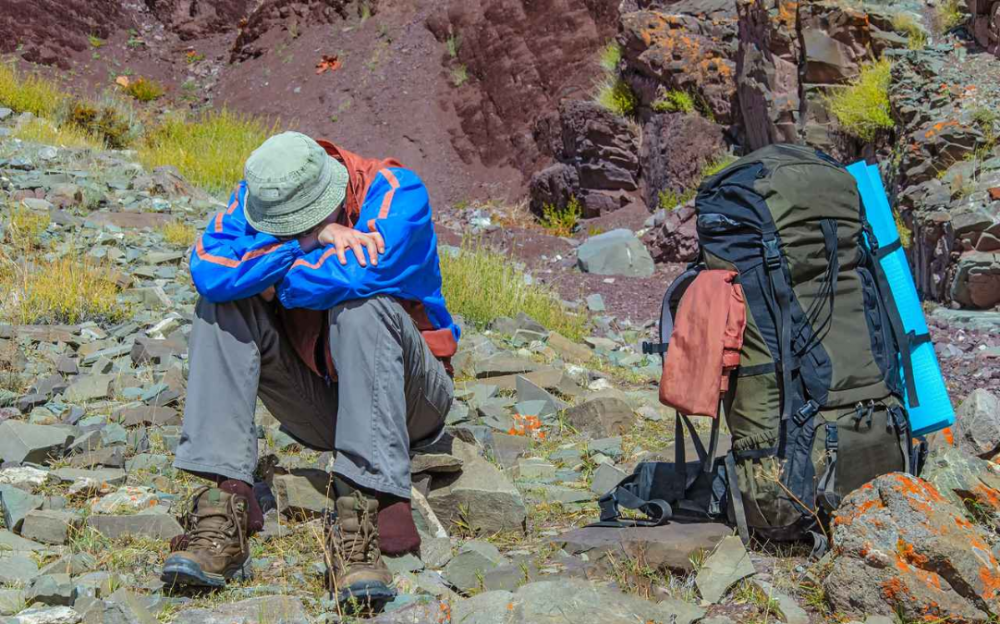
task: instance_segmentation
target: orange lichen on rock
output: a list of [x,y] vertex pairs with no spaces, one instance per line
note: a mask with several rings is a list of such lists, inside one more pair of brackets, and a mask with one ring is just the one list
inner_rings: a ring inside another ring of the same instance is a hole
[[972,488],[972,493],[978,502],[982,504],[988,505],[995,510],[1000,510],[1000,494],[997,490],[981,484],[978,484]]
[[913,544],[906,542],[903,538],[898,538],[897,545],[897,551],[902,560],[908,563],[919,567],[925,565],[928,561],[928,557],[924,555],[917,553],[914,548]]
[[912,599],[912,595],[909,589],[899,577],[893,577],[880,583],[881,591],[883,598],[890,603],[895,604]]
[[984,566],[980,568],[979,575],[980,580],[983,584],[983,590],[980,595],[985,599],[989,600],[994,599],[1000,594],[1000,577],[997,573],[996,567],[991,568]]

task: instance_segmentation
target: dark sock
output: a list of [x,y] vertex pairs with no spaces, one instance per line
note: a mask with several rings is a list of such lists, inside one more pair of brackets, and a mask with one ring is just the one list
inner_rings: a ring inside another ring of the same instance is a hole
[[248,534],[251,535],[263,529],[264,521],[263,514],[255,495],[252,487],[250,484],[237,480],[230,479],[228,480],[223,480],[218,484],[218,488],[227,493],[232,494],[246,498],[248,502]]
[[410,553],[418,553],[421,544],[421,540],[413,520],[410,501],[405,499],[385,494],[379,494],[378,531],[380,548],[383,554],[394,556],[398,556]]
[[395,556],[419,552],[421,540],[413,520],[410,501],[396,496],[359,487],[336,474],[333,478],[336,497],[350,496],[356,491],[360,491],[365,497],[378,499],[379,511],[377,517],[380,550],[384,555]]

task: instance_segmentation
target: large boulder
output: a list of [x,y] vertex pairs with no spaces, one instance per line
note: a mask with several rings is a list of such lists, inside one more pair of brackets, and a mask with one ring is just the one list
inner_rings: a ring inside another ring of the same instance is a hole
[[970,29],[977,42],[986,49],[1000,57],[1000,0],[967,0],[967,5],[972,17]]
[[973,391],[960,406],[956,417],[955,432],[955,439],[960,449],[970,454],[990,459],[1000,450],[1000,399],[985,389],[980,388]]
[[638,277],[651,277],[654,271],[654,264],[649,252],[640,240],[629,229],[617,229],[589,238],[577,250],[579,268],[585,272],[600,275]]
[[986,622],[1000,613],[1000,566],[990,547],[990,537],[927,481],[901,473],[891,473],[880,477],[848,495],[836,513],[832,524],[833,554],[828,574],[823,583],[829,601],[836,612],[847,615],[899,615],[908,620],[934,620],[958,623]]
[[963,255],[959,260],[951,290],[951,299],[964,307],[987,309],[1000,303],[1000,253],[971,252]]
[[722,127],[699,115],[679,113],[653,115],[644,126],[640,158],[643,173],[642,184],[643,199],[651,211],[659,207],[659,197],[661,192],[673,193],[678,196],[700,184],[703,170],[715,160],[725,149]]
[[639,10],[622,16],[619,39],[623,48],[623,59],[628,69],[627,78],[643,104],[649,106],[667,91],[681,91],[692,95],[708,114],[721,124],[730,124],[736,86],[734,61],[736,24],[732,3],[715,0],[684,0],[659,10]]

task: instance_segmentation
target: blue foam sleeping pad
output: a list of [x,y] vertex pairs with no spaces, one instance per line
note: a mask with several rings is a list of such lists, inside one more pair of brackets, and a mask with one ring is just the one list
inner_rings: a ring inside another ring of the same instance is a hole
[[[920,436],[954,425],[955,415],[932,343],[927,341],[913,348],[911,352],[913,379],[918,399],[918,407],[910,406],[911,397],[905,397],[913,435]],[[857,182],[868,221],[874,233],[879,248],[885,248],[899,240],[899,234],[877,167],[862,161],[846,167]],[[919,336],[927,334],[928,329],[904,249],[900,247],[882,259],[880,263],[899,312],[904,331]]]

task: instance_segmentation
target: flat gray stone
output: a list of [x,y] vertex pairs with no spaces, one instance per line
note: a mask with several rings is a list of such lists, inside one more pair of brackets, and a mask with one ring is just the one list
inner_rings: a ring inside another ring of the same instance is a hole
[[21,534],[24,538],[45,544],[58,545],[64,544],[68,541],[71,531],[78,527],[82,524],[82,518],[73,512],[50,510],[36,510],[28,513],[23,520]]
[[24,610],[26,606],[25,594],[23,590],[4,589],[0,589],[0,617],[5,616],[10,616]]
[[48,606],[73,606],[77,595],[76,586],[72,583],[68,574],[50,574],[36,577],[27,592],[27,599],[34,604],[40,604]]
[[608,587],[573,579],[563,579],[530,583],[518,589],[513,598],[513,608],[509,609],[512,622],[519,624],[562,624],[571,623],[634,624],[638,622],[671,622],[675,624],[692,624],[704,615],[704,610],[685,602],[670,599],[657,603],[645,600],[637,596],[623,593]]
[[8,420],[0,424],[0,459],[8,462],[46,464],[51,456],[60,455],[62,451],[71,441],[73,436],[71,432],[65,428],[56,426],[35,425],[17,421]]
[[628,432],[635,421],[635,414],[631,406],[622,399],[614,397],[601,396],[586,401],[567,410],[565,414],[568,423],[579,431],[587,433],[594,437],[616,436]]
[[445,567],[443,575],[450,584],[463,591],[479,588],[486,573],[495,568],[506,563],[506,560],[496,547],[487,542],[477,541],[471,541],[464,544],[457,553]]
[[33,606],[19,613],[10,620],[11,624],[79,624],[82,619],[82,615],[70,607],[62,606],[57,607]]
[[180,612],[174,620],[174,624],[308,624],[309,620],[304,607],[300,599],[287,596],[267,596],[219,606],[211,610],[205,609],[193,609]]
[[87,519],[87,526],[97,531],[108,538],[114,539],[126,536],[145,537],[153,539],[168,540],[184,533],[183,529],[172,516],[164,514],[139,514],[135,515],[115,516],[111,515],[91,516]]
[[125,484],[127,477],[126,471],[115,469],[91,469],[61,468],[51,472],[51,475],[57,478],[64,483],[74,483],[84,480],[88,481],[99,486],[105,484],[112,486],[119,486]]
[[627,476],[625,472],[610,464],[600,464],[592,474],[590,487],[591,491],[599,495],[602,495],[608,492]]
[[0,507],[3,513],[4,525],[11,530],[19,532],[24,518],[28,512],[41,508],[44,501],[43,497],[31,494],[11,485],[0,485]]
[[527,511],[520,493],[498,469],[487,461],[478,458],[465,464],[461,473],[444,482],[442,487],[433,490],[428,494],[427,499],[435,513],[446,527],[461,518],[474,530],[493,532],[508,530],[524,530]]
[[464,462],[459,458],[451,455],[439,453],[426,453],[428,454],[417,453],[411,460],[411,473],[415,474],[424,473],[453,473],[461,471]]
[[786,624],[810,624],[810,619],[808,613],[790,596],[779,590],[769,583],[759,580],[753,581],[769,599],[777,602],[781,612],[784,615]]
[[706,559],[695,580],[703,599],[713,604],[719,602],[731,586],[740,580],[755,573],[755,569],[745,548],[739,537],[730,536],[722,539],[714,552]]
[[110,397],[111,385],[117,376],[113,374],[107,374],[105,375],[89,375],[80,377],[65,390],[63,394],[64,401],[71,403],[83,403],[108,398]]
[[18,553],[0,552],[0,585],[26,585],[39,575],[38,567],[34,560],[25,553]]
[[0,552],[31,552],[45,550],[45,546],[19,536],[7,530],[0,529]]
[[610,553],[618,560],[642,558],[651,568],[663,570],[671,569],[691,572],[693,568],[691,561],[692,556],[701,551],[711,551],[725,538],[732,535],[732,529],[725,524],[707,523],[673,523],[656,527],[587,527],[576,529],[555,537],[551,541],[571,555],[586,554],[591,562],[598,562]]
[[481,379],[506,376],[535,371],[541,367],[538,364],[531,360],[514,356],[507,353],[499,353],[476,362],[475,367],[476,377]]
[[277,502],[279,511],[286,516],[304,519],[319,517],[328,510],[333,509],[335,496],[330,474],[323,470],[311,469],[294,469],[288,474],[275,475],[273,479],[274,492]]

